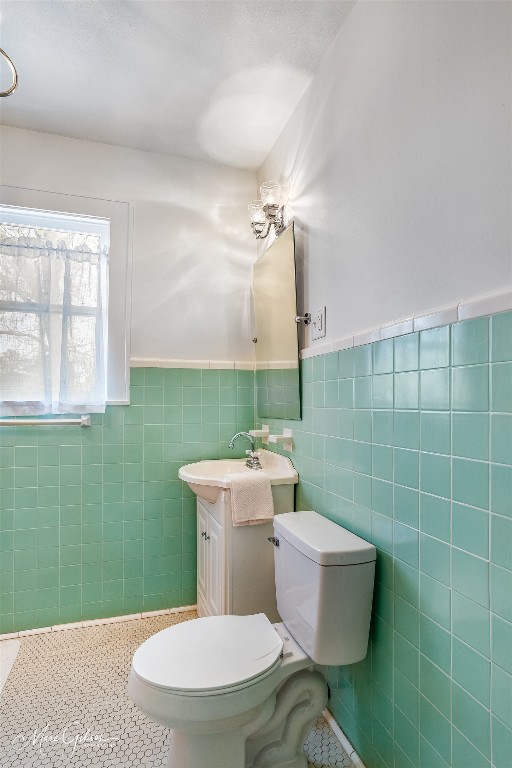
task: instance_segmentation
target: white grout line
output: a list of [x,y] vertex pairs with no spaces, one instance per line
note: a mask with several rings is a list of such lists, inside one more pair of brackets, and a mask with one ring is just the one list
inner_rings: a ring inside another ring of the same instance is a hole
[[364,764],[355,750],[341,729],[331,713],[328,709],[324,709],[322,713],[328,724],[334,736],[339,742],[344,750],[348,755],[350,759],[356,768],[365,768]]
[[110,617],[58,625],[54,625],[50,627],[37,628],[28,630],[22,630],[18,632],[0,634],[0,642],[38,634],[59,631],[103,625],[159,616],[191,611],[197,609],[197,605],[191,605],[180,607],[132,614],[114,617]]

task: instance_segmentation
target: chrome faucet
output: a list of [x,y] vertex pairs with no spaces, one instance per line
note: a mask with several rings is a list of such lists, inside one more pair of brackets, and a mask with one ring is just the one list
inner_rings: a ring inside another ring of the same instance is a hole
[[253,469],[262,469],[258,453],[255,449],[255,440],[249,433],[245,432],[238,432],[233,436],[228,445],[229,449],[234,449],[234,443],[239,437],[243,436],[249,439],[251,444],[251,449],[246,451],[246,454],[248,457],[246,461],[246,467]]

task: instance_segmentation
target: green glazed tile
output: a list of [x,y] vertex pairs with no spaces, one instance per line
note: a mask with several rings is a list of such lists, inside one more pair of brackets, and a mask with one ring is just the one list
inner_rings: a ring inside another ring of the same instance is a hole
[[372,344],[367,344],[354,348],[354,374],[356,377],[361,376],[370,376],[372,373]]
[[476,365],[466,367],[454,368],[452,373],[453,403],[453,410],[464,411],[489,411],[489,365]]
[[491,414],[491,460],[498,463],[508,464],[512,465],[512,415],[504,414]]
[[324,356],[324,370],[325,380],[337,380],[338,376],[338,352],[334,352],[328,354]]
[[450,371],[447,369],[434,369],[432,370],[422,370],[420,374],[420,407],[423,411],[428,410],[438,411],[449,410],[450,406]]
[[394,480],[396,484],[412,488],[418,488],[419,478],[419,455],[418,451],[405,450],[395,448],[394,452],[395,464]]
[[380,411],[375,409],[373,412],[373,439],[375,443],[383,445],[393,445],[393,413],[387,410]]
[[512,654],[509,652],[512,647],[512,624],[498,616],[492,615],[492,637],[493,641],[492,650],[492,661],[499,666],[509,674],[512,674]]
[[481,752],[487,757],[490,757],[490,716],[489,711],[478,702],[458,685],[454,683],[452,691],[452,698],[453,704],[452,709],[453,723],[476,747]]
[[356,441],[371,442],[372,438],[372,415],[370,410],[356,410],[354,413],[354,438]]
[[491,665],[489,660],[471,648],[454,637],[452,640],[452,675],[454,680],[468,692],[478,700],[484,707],[488,708],[490,704],[490,677]]
[[402,675],[396,668],[394,671],[394,702],[399,707],[402,712],[406,712],[411,721],[415,723],[419,722],[419,690],[409,682],[406,677]]
[[502,567],[512,570],[512,566],[510,553],[512,552],[512,519],[492,514],[491,517],[491,562]]
[[512,729],[503,724],[498,718],[492,716],[493,751],[494,768],[509,768],[510,762],[510,756],[512,753]]
[[426,453],[420,453],[420,489],[425,492],[450,499],[451,485],[451,470],[449,457]]
[[420,686],[422,695],[426,697],[443,715],[449,719],[451,718],[451,682],[450,677],[445,674],[426,657],[421,654],[420,661]]
[[354,407],[354,379],[343,379],[339,381],[339,404],[341,408],[350,409]]
[[395,409],[400,410],[417,410],[419,403],[419,377],[416,371],[401,373],[394,374],[394,397]]
[[398,521],[415,528],[419,528],[419,496],[418,491],[413,489],[396,485],[394,491],[394,518]]
[[491,318],[491,331],[492,335],[491,358],[492,362],[504,362],[512,360],[512,312],[505,312],[496,315]]
[[414,686],[419,687],[419,673],[420,655],[417,648],[395,631],[393,637],[395,666]]
[[403,411],[397,410],[394,414],[394,445],[401,448],[419,449],[420,441],[419,435],[420,415],[418,411]]
[[418,568],[419,559],[418,542],[418,531],[398,522],[394,522],[394,556],[416,569]]
[[418,610],[407,602],[395,595],[395,629],[407,640],[417,648],[419,648],[420,628],[420,614]]
[[420,763],[428,768],[449,768],[448,764],[427,740],[420,734]]
[[382,374],[373,377],[373,407],[376,409],[389,409],[393,408],[393,394],[394,390],[393,381],[393,374]]
[[351,348],[349,349],[341,350],[338,354],[338,379],[351,378],[354,376],[354,364],[355,350]]
[[490,768],[490,763],[474,745],[461,733],[454,727],[452,727],[452,742],[453,766],[479,766],[479,768]]
[[401,711],[398,707],[394,707],[394,736],[396,744],[401,748],[410,761],[411,766],[419,766],[419,732],[415,726]]
[[453,500],[484,509],[489,509],[489,466],[487,463],[462,459],[454,459],[452,463],[453,483],[452,490]]
[[387,553],[392,554],[393,546],[393,521],[388,516],[380,514],[376,512],[372,512],[372,521],[371,525],[372,541],[376,547],[383,549]]
[[493,465],[491,467],[491,508],[493,512],[510,517],[512,517],[512,467],[508,466]]
[[507,726],[512,727],[512,676],[493,663],[492,668],[492,692],[491,709],[492,713],[501,719]]
[[451,725],[450,720],[443,716],[436,707],[431,704],[427,699],[422,696],[420,697],[421,729],[421,733],[436,750],[442,755],[449,755],[451,751]]
[[508,621],[512,623],[512,571],[501,567],[491,563],[490,568],[490,601],[491,611],[497,614]]
[[445,326],[420,332],[420,367],[423,369],[446,367],[450,365],[450,326]]
[[452,437],[453,455],[462,457],[485,460],[489,458],[489,415],[482,413],[453,413],[452,422]]
[[447,454],[451,453],[451,418],[449,413],[439,412],[421,412],[420,421],[420,446],[422,451],[434,453]]
[[450,673],[451,667],[451,642],[450,633],[423,614],[420,614],[420,648],[422,653],[444,672]]
[[416,568],[406,563],[405,560],[396,558],[394,561],[394,580],[393,587],[396,594],[415,607],[419,607],[419,572]]
[[485,317],[479,318],[457,323],[452,326],[452,364],[455,366],[468,365],[489,362],[489,320]]
[[372,507],[374,511],[391,518],[393,517],[393,484],[373,477],[372,486]]
[[373,475],[379,479],[391,481],[393,480],[393,448],[387,446],[373,445]]
[[452,507],[452,544],[456,547],[464,550],[479,557],[487,559],[489,554],[489,533],[490,521],[488,512],[453,502]]
[[457,591],[453,591],[452,596],[452,632],[458,637],[473,648],[481,653],[488,658],[490,658],[490,615],[488,609],[480,605],[464,596]]
[[393,372],[393,363],[394,359],[393,352],[393,339],[379,341],[373,344],[373,374],[380,374]]
[[395,372],[408,371],[417,370],[419,361],[419,333],[414,333],[405,335],[395,338],[394,355],[394,368]]
[[354,407],[357,409],[369,409],[372,405],[372,377],[359,377],[354,380]]
[[452,554],[452,587],[455,590],[486,608],[489,608],[489,563],[486,561],[462,550],[453,547]]
[[439,540],[421,533],[420,540],[420,570],[429,576],[449,586],[451,581],[450,568],[450,549],[449,545]]

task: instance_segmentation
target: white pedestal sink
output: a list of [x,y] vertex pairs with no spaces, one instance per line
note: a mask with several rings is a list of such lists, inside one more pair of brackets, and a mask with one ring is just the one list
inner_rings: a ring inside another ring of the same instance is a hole
[[[198,551],[197,562],[198,612],[200,616],[227,614],[245,615],[264,612],[272,622],[281,621],[276,609],[273,547],[267,539],[273,535],[272,521],[258,525],[232,526],[229,474],[246,471],[245,459],[202,460],[179,469],[179,477],[187,483],[197,496],[197,529]],[[249,470],[267,474],[270,478],[274,503],[274,514],[294,511],[294,486],[298,481],[298,476],[289,458],[266,450],[259,451],[262,470]]]
[[[179,471],[179,478],[187,482],[197,496],[211,503],[215,502],[221,489],[229,489],[230,483],[226,476],[232,473],[248,471],[245,465],[245,459],[221,459],[219,460],[207,460],[183,466]],[[295,485],[298,481],[298,475],[289,459],[276,453],[263,449],[258,452],[263,470],[250,470],[256,472],[263,472],[270,477],[271,485]]]

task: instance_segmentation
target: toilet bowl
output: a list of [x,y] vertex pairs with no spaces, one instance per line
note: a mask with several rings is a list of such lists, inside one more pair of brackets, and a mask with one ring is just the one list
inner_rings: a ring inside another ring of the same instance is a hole
[[[301,753],[304,735],[325,704],[327,688],[321,675],[312,671],[314,663],[291,637],[284,624],[272,625],[264,614],[247,616],[216,616],[192,620],[163,630],[145,641],[134,654],[129,681],[129,694],[133,701],[149,718],[173,729],[168,766],[183,768],[243,768],[247,765],[304,767],[306,763]],[[285,691],[289,704],[303,703],[292,720],[296,736],[292,747],[288,744],[289,759],[284,763],[280,754],[273,755],[280,762],[255,761],[271,740],[276,751],[276,737],[280,737],[286,724],[290,731],[291,721],[285,722],[290,713],[281,690],[288,679],[294,683],[294,692]]]
[[367,650],[376,552],[372,545],[313,511],[280,514],[274,521],[274,548],[277,604],[282,623],[272,625],[264,614],[244,616],[222,615],[196,619],[164,629],[144,642],[134,654],[129,680],[129,695],[137,706],[150,718],[171,729],[168,768],[307,768],[307,762],[303,750],[304,738],[328,700],[325,679],[315,668],[316,664],[349,664],[363,659]]

